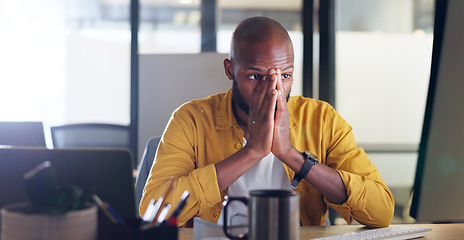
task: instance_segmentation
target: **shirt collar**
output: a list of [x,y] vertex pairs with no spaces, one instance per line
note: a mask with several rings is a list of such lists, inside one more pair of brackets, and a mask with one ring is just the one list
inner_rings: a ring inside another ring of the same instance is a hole
[[220,106],[218,114],[218,120],[216,125],[216,129],[223,129],[231,127],[235,127],[239,128],[238,124],[233,113],[232,106],[232,88],[230,88],[225,94],[225,95],[220,104]]

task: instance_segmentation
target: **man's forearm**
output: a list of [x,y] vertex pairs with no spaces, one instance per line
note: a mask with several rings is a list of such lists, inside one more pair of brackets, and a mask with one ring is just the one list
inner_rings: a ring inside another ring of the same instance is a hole
[[345,179],[350,179],[347,188],[349,189],[350,195],[345,204],[339,205],[333,204],[329,205],[342,215],[345,220],[349,223],[354,219],[355,219],[360,223],[370,227],[385,227],[389,225],[392,219],[394,211],[394,200],[392,194],[381,179],[370,178],[366,176],[362,176],[344,171],[340,171],[341,176]]
[[[316,163],[318,164],[314,165],[304,179],[317,189],[324,197],[331,202],[337,204],[341,204],[345,202],[347,198],[347,193],[345,187],[341,178],[337,171],[321,163]],[[283,162],[297,173],[303,165],[305,160],[302,154],[297,150],[293,148],[293,150],[287,153],[286,156],[281,159]]]
[[264,157],[261,156],[252,149],[246,146],[234,154],[220,162],[215,165],[218,185],[221,192],[225,190],[234,182],[260,160]]

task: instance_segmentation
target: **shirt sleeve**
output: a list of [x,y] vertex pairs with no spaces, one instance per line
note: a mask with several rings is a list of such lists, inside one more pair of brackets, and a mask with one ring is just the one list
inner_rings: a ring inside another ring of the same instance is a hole
[[143,195],[140,206],[140,212],[142,217],[151,199],[159,199],[164,193],[167,186],[168,179],[173,175],[176,185],[166,201],[174,207],[178,203],[183,192],[187,190],[190,194],[186,204],[181,214],[178,218],[178,226],[182,225],[194,216],[201,214],[202,210],[210,209],[222,200],[221,194],[218,188],[216,170],[214,164],[210,164],[202,167],[197,167],[195,152],[195,128],[193,118],[187,111],[181,111],[177,110],[172,116],[167,126],[160,142],[156,156],[143,192]]
[[343,182],[347,192],[348,198],[346,202],[340,205],[331,203],[325,200],[328,205],[341,214],[346,221],[351,224],[353,219],[369,227],[384,227],[389,225],[393,217],[394,209],[394,199],[390,191],[380,176],[378,171],[362,148],[357,147],[351,127],[333,110],[333,122],[329,132],[331,136],[330,146],[327,149],[326,161],[327,165],[337,170]]

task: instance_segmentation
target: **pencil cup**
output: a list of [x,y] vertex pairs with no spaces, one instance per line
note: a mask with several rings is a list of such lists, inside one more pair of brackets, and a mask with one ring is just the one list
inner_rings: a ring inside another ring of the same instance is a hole
[[155,227],[145,230],[139,232],[140,239],[147,240],[177,240],[178,238],[178,228],[179,227],[175,226],[165,225],[167,226],[161,226]]
[[108,221],[104,225],[100,224],[101,226],[99,239],[104,240],[178,240],[178,230],[177,226],[166,225],[148,228],[144,230],[140,229],[142,223],[140,219],[124,219],[124,224],[114,224]]
[[57,240],[61,239],[74,240],[97,240],[97,207],[94,205],[89,205],[86,209],[72,211],[62,215],[56,215],[26,212],[25,210],[29,206],[28,203],[19,203],[6,206],[1,211],[1,235],[0,239],[5,240]]

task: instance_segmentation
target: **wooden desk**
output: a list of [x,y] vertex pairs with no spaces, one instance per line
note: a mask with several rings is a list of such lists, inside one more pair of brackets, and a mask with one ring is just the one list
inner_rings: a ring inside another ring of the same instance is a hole
[[[397,224],[391,226],[406,226],[429,227],[433,229],[428,232],[425,237],[420,239],[452,240],[464,239],[464,224],[415,224],[401,225]],[[342,226],[332,226],[328,227],[310,226],[309,227],[305,226],[300,228],[300,239],[303,240],[321,237],[324,237],[342,234],[365,230],[368,229],[360,225],[344,225]],[[179,230],[179,240],[193,240],[193,228],[183,228]]]

